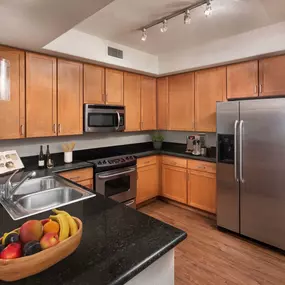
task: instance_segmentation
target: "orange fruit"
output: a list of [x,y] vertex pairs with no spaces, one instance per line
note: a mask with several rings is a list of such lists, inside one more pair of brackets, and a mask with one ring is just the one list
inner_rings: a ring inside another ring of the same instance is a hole
[[60,228],[59,224],[55,221],[50,221],[48,222],[44,225],[43,230],[45,234],[48,233],[53,233],[58,234],[60,229]]

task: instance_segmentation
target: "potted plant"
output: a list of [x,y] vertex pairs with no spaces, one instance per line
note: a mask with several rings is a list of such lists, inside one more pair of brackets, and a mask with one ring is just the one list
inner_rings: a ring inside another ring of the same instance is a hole
[[159,150],[161,149],[163,141],[164,141],[164,139],[163,134],[162,136],[159,132],[155,132],[157,133],[153,134],[152,138],[154,149]]

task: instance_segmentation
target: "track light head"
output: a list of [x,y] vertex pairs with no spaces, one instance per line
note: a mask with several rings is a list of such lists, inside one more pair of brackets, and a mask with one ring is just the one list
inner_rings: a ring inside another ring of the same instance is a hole
[[168,29],[167,20],[165,19],[164,21],[163,19],[162,26],[160,29],[161,32],[163,33],[167,31]]
[[147,37],[147,31],[144,27],[142,30],[142,35],[141,39],[142,41],[146,41]]
[[204,12],[206,17],[208,17],[212,15],[212,9],[211,5],[210,0],[208,0],[206,6],[205,12]]
[[190,10],[188,8],[185,12],[184,17],[184,24],[190,24],[191,22]]

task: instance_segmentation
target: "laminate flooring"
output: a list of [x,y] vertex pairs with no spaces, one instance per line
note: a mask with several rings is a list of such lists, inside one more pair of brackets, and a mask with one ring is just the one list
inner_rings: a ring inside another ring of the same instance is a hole
[[140,209],[140,211],[146,214],[186,231],[188,235],[187,239],[178,245],[175,249],[175,285],[187,285],[191,284],[208,285],[217,285],[221,284],[236,285],[285,285],[285,255],[277,251],[271,249],[247,239],[234,235],[230,233],[217,230],[215,221],[198,214],[161,201],[156,201]]

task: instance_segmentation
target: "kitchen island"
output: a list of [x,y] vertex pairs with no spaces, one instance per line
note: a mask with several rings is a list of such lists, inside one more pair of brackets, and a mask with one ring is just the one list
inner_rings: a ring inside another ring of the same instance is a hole
[[[76,284],[81,285],[94,284],[98,285],[141,284],[157,285],[164,284],[174,284],[174,255],[173,248],[179,243],[186,238],[186,233],[180,230],[123,205],[97,194],[96,197],[60,208],[83,220],[83,233],[81,243],[78,248],[73,254],[57,264],[43,272],[33,276],[10,284],[28,285],[41,284]],[[18,227],[29,219],[43,219],[49,217],[50,211],[17,221],[13,221],[5,210],[0,205],[0,235]]]

